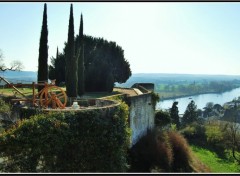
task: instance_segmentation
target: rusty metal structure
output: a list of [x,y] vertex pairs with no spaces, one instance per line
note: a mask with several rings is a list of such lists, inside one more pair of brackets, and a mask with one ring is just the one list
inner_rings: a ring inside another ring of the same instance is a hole
[[[64,90],[61,88],[57,86],[55,86],[55,84],[54,79],[49,85],[47,82],[41,83],[37,83],[37,85],[34,81],[32,84],[21,84],[21,86],[32,87],[32,97],[28,97],[17,88],[17,86],[19,85],[10,83],[9,81],[4,78],[0,76],[0,80],[3,80],[8,86],[12,88],[24,98],[12,99],[12,101],[16,101],[20,102],[21,101],[25,101],[30,102],[33,107],[49,108],[56,109],[64,109],[66,106],[67,100],[67,96]],[[35,88],[39,86],[44,86],[44,87],[40,92],[36,92]]]

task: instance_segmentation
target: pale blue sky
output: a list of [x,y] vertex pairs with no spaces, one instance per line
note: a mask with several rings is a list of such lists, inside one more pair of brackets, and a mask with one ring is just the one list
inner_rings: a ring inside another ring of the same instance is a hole
[[[104,2],[77,2],[73,4],[74,15],[75,35],[78,33],[81,13],[83,14],[84,26],[84,34],[96,37],[101,37],[109,41],[114,41],[124,49],[125,57],[129,61],[133,73],[180,73],[240,75],[240,2],[213,2],[209,3],[197,2],[158,2],[154,3],[142,2],[136,3],[122,2],[118,3],[114,2],[110,3]],[[38,52],[44,2],[35,3],[31,2],[0,2],[0,48],[3,52],[5,61],[8,63],[13,60],[19,60],[24,64],[25,70],[37,71],[38,63]],[[51,56],[55,56],[57,45],[61,52],[67,38],[70,3],[62,2],[47,2],[48,26],[49,64]]]

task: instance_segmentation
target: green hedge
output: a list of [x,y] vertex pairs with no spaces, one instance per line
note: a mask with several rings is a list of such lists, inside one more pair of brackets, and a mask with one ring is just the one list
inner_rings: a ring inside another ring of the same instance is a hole
[[127,168],[127,152],[130,140],[130,130],[127,123],[128,113],[128,106],[123,103],[119,107],[98,110],[94,110],[73,112],[43,114],[35,115],[29,119],[25,119],[21,121],[14,127],[0,135],[0,170],[4,172],[126,172]]
[[44,114],[44,111],[39,108],[32,107],[30,108],[26,106],[24,107],[15,107],[18,108],[19,115],[20,119],[28,119],[32,116],[42,114]]

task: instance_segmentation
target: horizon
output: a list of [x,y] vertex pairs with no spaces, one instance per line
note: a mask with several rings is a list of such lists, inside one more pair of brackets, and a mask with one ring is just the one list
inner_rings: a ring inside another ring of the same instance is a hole
[[[187,2],[183,3],[177,2],[103,2],[73,2],[75,37],[78,33],[81,13],[83,14],[84,34],[114,42],[123,48],[125,57],[129,62],[133,74],[149,73],[178,74],[223,75],[240,75],[239,65],[240,49],[238,42],[240,38],[240,2],[234,2],[213,3],[205,2]],[[48,64],[51,64],[51,57],[55,57],[57,46],[62,53],[64,44],[67,40],[68,24],[70,7],[71,2],[2,2],[0,4],[0,17],[1,23],[0,33],[1,43],[0,48],[5,56],[4,59],[7,65],[14,60],[18,60],[22,62],[24,66],[24,71],[37,71],[39,43],[42,23],[43,5],[47,3],[48,29]]]
[[[204,74],[190,73],[164,73],[158,72],[160,73],[155,72],[157,73],[132,73],[132,77],[133,75],[142,74],[154,74],[152,75],[156,74],[160,74],[165,75],[163,74],[170,75],[193,75],[208,76],[239,76],[240,79],[240,75],[234,75],[224,74],[226,75],[222,74],[206,74],[202,73]],[[37,71],[24,70],[18,71],[11,71],[7,70],[9,71],[0,72],[0,77],[1,75],[2,74],[6,74],[3,72],[33,72],[37,74]]]

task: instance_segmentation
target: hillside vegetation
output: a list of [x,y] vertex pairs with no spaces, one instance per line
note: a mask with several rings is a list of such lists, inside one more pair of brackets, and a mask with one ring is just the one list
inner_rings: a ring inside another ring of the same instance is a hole
[[216,153],[205,148],[200,147],[192,145],[191,144],[191,148],[194,154],[197,157],[206,165],[209,167],[209,172],[220,173],[235,173],[240,171],[239,165],[235,162],[234,161],[230,154],[227,156],[229,157],[224,159],[219,157],[218,156]]
[[158,73],[154,74],[134,74],[128,79],[126,83],[120,84],[116,84],[116,86],[123,87],[131,87],[135,83],[145,83],[147,82],[154,83],[155,87],[155,92],[159,93],[161,100],[173,98],[186,96],[207,93],[219,93],[231,90],[235,88],[240,87],[240,83],[239,76],[221,75],[205,75],[183,74],[163,74]]

